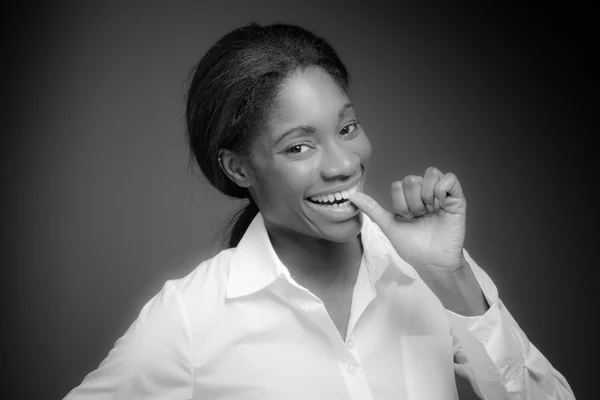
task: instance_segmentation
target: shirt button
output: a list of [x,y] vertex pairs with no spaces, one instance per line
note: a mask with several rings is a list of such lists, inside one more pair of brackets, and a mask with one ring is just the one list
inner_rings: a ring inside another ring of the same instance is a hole
[[354,341],[351,339],[349,339],[347,343],[347,347],[350,349],[353,349],[354,347]]
[[356,374],[357,370],[357,366],[355,365],[349,365],[348,368],[348,372],[353,375]]

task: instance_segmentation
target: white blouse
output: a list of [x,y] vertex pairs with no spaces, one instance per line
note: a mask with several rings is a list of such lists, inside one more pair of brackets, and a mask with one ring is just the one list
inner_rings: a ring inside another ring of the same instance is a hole
[[86,376],[82,383],[68,394],[65,399],[274,399],[351,399],[355,400],[414,399],[457,399],[454,370],[469,379],[476,393],[484,399],[575,399],[566,380],[529,341],[498,297],[497,289],[487,274],[465,253],[491,308],[481,317],[464,317],[446,310],[410,265],[400,258],[379,228],[364,213],[361,234],[364,252],[353,295],[347,335],[342,338],[319,298],[293,280],[271,246],[262,216],[258,214],[236,248],[226,250],[204,262],[184,278],[167,282],[161,291],[143,307],[139,316],[97,369]]

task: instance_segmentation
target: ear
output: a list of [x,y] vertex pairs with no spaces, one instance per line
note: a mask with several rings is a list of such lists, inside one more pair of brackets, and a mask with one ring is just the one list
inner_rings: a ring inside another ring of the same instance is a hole
[[223,149],[219,151],[219,163],[222,170],[231,180],[239,186],[247,188],[251,186],[253,175],[247,159],[246,157],[242,157],[227,149]]

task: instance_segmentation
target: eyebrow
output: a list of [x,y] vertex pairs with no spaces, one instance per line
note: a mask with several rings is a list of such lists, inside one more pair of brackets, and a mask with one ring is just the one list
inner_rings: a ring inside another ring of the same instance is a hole
[[[314,127],[306,125],[300,125],[290,129],[286,131],[275,141],[275,146],[286,137],[291,134],[295,132],[300,130],[313,135],[316,131]],[[355,107],[352,103],[347,103],[342,106],[338,112],[338,116],[340,120],[344,117],[348,109]]]
[[354,108],[354,105],[351,103],[345,103],[340,109],[338,113],[339,119],[341,120],[344,116],[346,112],[349,108]]

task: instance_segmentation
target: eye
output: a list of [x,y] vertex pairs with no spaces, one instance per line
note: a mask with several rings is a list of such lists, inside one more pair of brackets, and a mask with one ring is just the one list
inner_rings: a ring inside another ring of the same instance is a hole
[[310,146],[309,146],[306,144],[295,144],[297,145],[293,145],[286,150],[287,153],[295,154],[299,154],[303,153],[308,150],[310,150]]
[[345,126],[341,129],[340,134],[345,135],[343,136],[348,135],[354,133],[358,128],[358,122],[354,122]]

